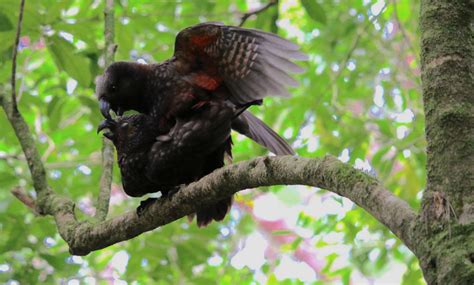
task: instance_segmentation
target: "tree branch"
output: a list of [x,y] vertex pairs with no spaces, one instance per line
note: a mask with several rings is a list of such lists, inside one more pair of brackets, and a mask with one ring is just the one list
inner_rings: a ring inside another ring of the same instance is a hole
[[16,84],[15,85],[16,77],[16,69],[17,61],[16,61],[18,46],[21,33],[21,29],[24,7],[24,0],[21,0],[17,30],[14,47],[12,63],[12,73],[11,80],[12,92],[11,97],[6,96],[6,94],[0,94],[0,102],[18,138],[27,162],[31,175],[32,175],[33,185],[39,197],[50,191],[47,181],[45,169],[28,126],[18,109],[16,103],[16,90],[15,92]]
[[13,49],[12,56],[12,70],[11,79],[12,91],[11,95],[12,107],[15,111],[17,109],[16,88],[16,69],[17,63],[16,65],[17,54],[19,43],[24,12],[24,8],[25,0],[21,0],[20,5],[19,16],[17,26],[15,42]]
[[152,204],[141,218],[133,211],[97,224],[76,222],[71,208],[62,208],[60,213],[55,212],[55,217],[63,237],[69,245],[71,253],[78,255],[85,255],[92,251],[104,248],[111,245],[137,236],[143,233],[172,222],[195,211],[204,206],[212,204],[241,190],[263,186],[278,185],[305,185],[323,188],[348,198],[366,210],[386,226],[411,248],[413,247],[415,218],[416,214],[405,202],[383,188],[377,180],[362,172],[351,167],[330,156],[323,158],[308,158],[285,156],[261,157],[235,164],[219,169],[198,181],[182,188],[170,199],[161,199]]
[[12,189],[11,192],[16,198],[26,206],[31,209],[32,212],[36,215],[38,215],[35,199],[28,194],[25,190],[20,187],[16,187]]
[[252,11],[247,12],[242,15],[240,20],[239,27],[242,27],[248,18],[254,15],[257,15],[263,12],[273,6],[277,4],[278,1],[276,0],[270,0],[267,4],[259,8]]
[[[103,136],[102,141],[103,145],[102,150],[102,172],[100,180],[99,193],[97,204],[97,209],[95,217],[100,221],[102,221],[106,219],[108,213],[113,172],[114,156],[114,148],[112,142]],[[105,65],[107,66],[113,63],[114,59],[114,55],[117,47],[114,43],[114,36],[115,32],[114,25],[114,0],[106,0],[106,4],[104,10],[104,22],[105,52]]]

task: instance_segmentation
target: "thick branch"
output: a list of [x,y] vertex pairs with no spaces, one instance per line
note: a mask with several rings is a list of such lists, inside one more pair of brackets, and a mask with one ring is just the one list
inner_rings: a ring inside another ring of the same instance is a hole
[[[114,148],[112,142],[104,137],[103,136],[102,143],[103,141],[102,154],[102,172],[100,180],[99,194],[97,206],[96,218],[101,221],[105,220],[107,216],[109,207],[111,187],[113,174],[114,154]],[[105,54],[105,65],[107,66],[113,63],[116,46],[114,43],[114,0],[106,0],[106,4],[104,10],[104,18]]]
[[58,226],[63,227],[61,231],[73,254],[85,255],[91,252],[134,237],[163,225],[167,224],[194,212],[201,207],[212,204],[241,190],[260,186],[281,185],[307,185],[323,188],[348,198],[366,210],[384,224],[406,243],[409,247],[413,247],[415,213],[407,204],[382,187],[378,181],[364,173],[351,167],[330,156],[323,159],[316,158],[312,159],[287,156],[261,157],[228,166],[216,171],[196,182],[184,187],[170,199],[161,199],[151,205],[142,217],[138,217],[134,211],[130,212],[95,225],[87,223],[74,223],[72,212],[68,213],[63,212],[61,216],[56,215]]

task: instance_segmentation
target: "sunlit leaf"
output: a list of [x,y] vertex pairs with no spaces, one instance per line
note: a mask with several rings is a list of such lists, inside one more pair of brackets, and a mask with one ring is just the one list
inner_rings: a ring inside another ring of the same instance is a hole
[[73,45],[61,37],[57,36],[53,36],[48,39],[48,47],[55,62],[58,68],[68,73],[71,77],[75,79],[83,86],[88,86],[91,81],[91,76],[89,68],[89,60],[85,57],[77,54],[76,49]]
[[310,17],[314,20],[320,23],[325,24],[326,24],[327,21],[326,14],[321,4],[320,4],[315,0],[301,0],[301,3]]

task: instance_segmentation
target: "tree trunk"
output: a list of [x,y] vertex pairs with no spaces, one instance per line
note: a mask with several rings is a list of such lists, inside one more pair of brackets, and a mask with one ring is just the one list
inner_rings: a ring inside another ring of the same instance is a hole
[[427,160],[427,185],[423,198],[420,224],[419,247],[415,250],[420,262],[426,281],[430,284],[474,284],[474,130],[473,46],[472,20],[474,5],[470,0],[422,0],[420,25],[421,35],[421,53],[423,96],[426,120]]

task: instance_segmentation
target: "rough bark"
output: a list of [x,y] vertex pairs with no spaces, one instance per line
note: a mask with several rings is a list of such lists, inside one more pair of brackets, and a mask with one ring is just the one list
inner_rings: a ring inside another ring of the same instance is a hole
[[328,156],[323,159],[317,158],[312,159],[299,157],[280,156],[278,157],[262,157],[224,167],[203,178],[199,181],[183,187],[170,199],[161,199],[151,205],[148,211],[140,217],[133,211],[97,224],[86,222],[78,222],[74,215],[72,202],[55,194],[51,195],[41,202],[45,211],[54,216],[61,235],[69,245],[71,253],[78,255],[85,255],[94,250],[100,249],[124,240],[130,239],[142,233],[172,222],[194,212],[201,207],[212,204],[241,190],[260,186],[281,185],[307,185],[323,188],[348,198],[365,209],[390,229],[411,248],[415,248],[416,232],[415,222],[416,215],[407,203],[393,195],[390,191],[384,189],[376,179],[339,161],[335,157]]
[[473,62],[473,38],[472,29],[473,5],[470,0],[423,0],[421,4],[421,52],[423,96],[426,120],[427,160],[427,184],[422,203],[422,221],[425,237],[421,242],[418,250],[422,268],[427,282],[431,284],[474,284],[474,233],[473,229],[474,213],[474,109]]

